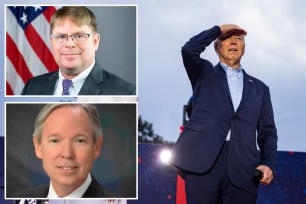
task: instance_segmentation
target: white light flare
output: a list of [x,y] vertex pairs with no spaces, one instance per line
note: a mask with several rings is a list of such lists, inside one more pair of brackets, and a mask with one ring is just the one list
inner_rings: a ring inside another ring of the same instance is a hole
[[161,150],[160,156],[159,154],[160,159],[163,163],[168,164],[170,161],[172,157],[172,154],[170,150],[163,150],[162,152]]

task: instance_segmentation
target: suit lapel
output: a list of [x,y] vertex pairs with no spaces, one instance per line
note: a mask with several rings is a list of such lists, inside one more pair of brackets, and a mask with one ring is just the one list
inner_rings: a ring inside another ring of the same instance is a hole
[[221,84],[221,85],[223,88],[224,92],[225,92],[228,99],[230,103],[233,110],[234,112],[234,107],[233,105],[231,96],[228,83],[226,73],[225,71],[220,64],[219,62],[214,68],[216,74],[218,78],[218,80]]
[[102,68],[98,63],[96,60],[94,67],[87,77],[78,95],[101,95],[102,91],[102,89],[97,85],[104,82],[104,78]]
[[[252,91],[252,87],[254,86],[254,82],[250,76],[243,70],[243,78],[244,80],[243,85],[243,89],[242,98],[240,103],[236,111],[237,112],[239,112],[240,109],[242,109],[250,95]],[[219,62],[214,68],[216,74],[217,73],[218,80],[223,88],[232,107],[234,113],[234,107],[232,101],[230,92],[227,79],[226,73],[220,64]]]
[[93,175],[91,175],[92,180],[89,186],[85,192],[82,197],[85,198],[95,198],[99,197],[100,198],[104,198],[105,196],[104,188],[100,185]]
[[253,85],[254,87],[254,82],[247,73],[243,70],[243,80],[244,78],[243,85],[243,89],[242,98],[240,103],[238,107],[236,112],[239,112],[240,108],[241,110],[242,108],[246,102],[249,97],[252,90]]
[[43,87],[44,91],[44,95],[53,95],[54,93],[56,83],[58,80],[58,72],[59,71],[55,72],[48,78],[49,83],[45,84],[45,87]]
[[41,193],[45,199],[46,198],[47,198],[49,191],[49,185],[51,184],[48,184],[44,186],[44,189],[43,187]]

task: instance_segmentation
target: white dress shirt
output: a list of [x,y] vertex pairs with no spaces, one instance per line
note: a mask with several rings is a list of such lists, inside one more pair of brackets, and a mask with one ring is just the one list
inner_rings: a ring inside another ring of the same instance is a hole
[[[69,95],[78,95],[87,77],[93,68],[95,64],[95,59],[92,64],[87,68],[75,77],[72,79],[71,79],[73,83],[72,87],[70,87],[69,91]],[[62,95],[63,88],[62,83],[63,79],[66,79],[61,72],[61,70],[59,70],[59,77],[57,81],[55,86],[55,90],[53,95]]]
[[[68,195],[62,198],[82,198],[83,194],[85,193],[89,186],[92,180],[90,173],[87,178],[83,184],[78,188]],[[49,192],[47,198],[60,198],[57,194],[54,189],[51,181],[50,180]]]

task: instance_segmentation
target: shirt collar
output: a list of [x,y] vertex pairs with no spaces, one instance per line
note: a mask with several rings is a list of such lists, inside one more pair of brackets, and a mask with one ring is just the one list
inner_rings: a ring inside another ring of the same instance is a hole
[[[84,82],[86,78],[89,74],[94,66],[96,62],[96,60],[94,60],[92,64],[87,68],[82,71],[82,72],[72,79],[71,79],[74,86],[77,82],[78,83],[82,81]],[[62,71],[59,71],[58,73],[60,83],[61,81],[62,83],[63,79],[66,79],[62,73]]]
[[[79,74],[75,77],[72,79],[71,79],[73,84],[70,90],[70,95],[77,95],[80,91],[87,77],[93,68],[96,62],[95,58],[93,62],[93,63]],[[60,70],[58,73],[58,82],[59,84],[57,86],[59,90],[57,90],[55,91],[59,94],[61,94],[62,90],[62,85],[61,85],[63,80],[66,79]]]
[[229,70],[234,71],[238,74],[241,73],[242,69],[242,68],[241,64],[240,66],[237,70],[237,68],[233,68],[221,62],[220,63],[222,67],[225,71],[226,73],[228,69]]
[[[84,183],[79,187],[71,193],[63,198],[82,198],[82,197],[88,188],[92,180],[91,176],[89,173],[88,176]],[[49,192],[47,198],[59,198],[59,197],[55,191],[52,185],[52,183],[50,180]]]
[[83,83],[93,68],[95,63],[95,59],[93,62],[89,67],[82,71],[82,72],[72,79],[73,84],[79,83],[81,81],[83,81]]

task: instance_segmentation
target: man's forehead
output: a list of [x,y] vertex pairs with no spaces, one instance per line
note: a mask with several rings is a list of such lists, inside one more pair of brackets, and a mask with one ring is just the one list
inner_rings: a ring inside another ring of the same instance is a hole
[[235,30],[228,32],[224,34],[221,34],[219,38],[220,38],[221,41],[223,41],[233,36],[239,36],[244,38],[246,35],[244,32],[238,30]]

